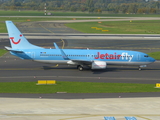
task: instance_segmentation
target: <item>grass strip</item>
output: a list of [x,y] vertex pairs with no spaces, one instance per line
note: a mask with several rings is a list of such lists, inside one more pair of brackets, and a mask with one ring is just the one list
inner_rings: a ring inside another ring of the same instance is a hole
[[[92,13],[77,11],[78,12],[64,11],[47,11],[53,14],[51,15],[54,16],[99,16],[114,17],[160,17],[160,15],[158,14],[110,14],[103,12],[105,13]],[[33,10],[26,11],[20,10],[22,11],[17,10],[13,11],[15,10],[10,11],[12,10],[3,11],[5,10],[0,10],[0,16],[45,16],[44,13],[44,11],[31,11]]]
[[[7,20],[15,22],[28,22],[32,21],[30,22],[39,21],[47,21],[62,20],[89,20],[98,19],[98,17],[96,18],[73,18],[75,17],[71,18],[61,18],[55,17],[57,18],[49,17],[31,17],[33,16],[29,17],[22,17],[16,16],[18,17],[0,17],[0,21],[3,22]],[[103,19],[118,19],[116,18],[100,18]]]
[[7,33],[7,29],[5,23],[4,22],[0,22],[0,33]]
[[160,92],[160,89],[156,89],[154,84],[143,84],[125,83],[103,83],[85,82],[65,82],[57,81],[57,84],[55,85],[36,85],[36,82],[1,82],[0,85],[0,93],[55,93],[59,92],[76,93],[129,93],[146,92]]
[[9,51],[2,49],[0,49],[0,56],[2,56]]
[[148,53],[149,56],[152,57],[157,60],[160,60],[160,51],[156,52]]

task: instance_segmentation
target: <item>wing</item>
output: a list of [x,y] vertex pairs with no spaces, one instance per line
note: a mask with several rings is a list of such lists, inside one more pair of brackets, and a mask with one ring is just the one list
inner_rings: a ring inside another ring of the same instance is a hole
[[75,60],[69,59],[63,50],[58,47],[56,43],[54,43],[55,49],[59,49],[61,52],[62,56],[64,60],[70,60],[66,63],[73,65],[91,65],[93,61],[94,62],[95,61],[87,60]]
[[66,63],[76,65],[91,65],[93,61],[94,62],[95,61],[87,60],[70,60]]

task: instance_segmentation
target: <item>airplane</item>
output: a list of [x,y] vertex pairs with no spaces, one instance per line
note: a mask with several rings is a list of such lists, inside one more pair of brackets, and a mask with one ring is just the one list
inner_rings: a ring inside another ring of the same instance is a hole
[[141,52],[136,51],[120,50],[100,50],[80,49],[61,49],[56,45],[58,44],[54,43],[55,49],[48,49],[34,45],[30,43],[13,23],[12,21],[5,21],[9,36],[11,47],[5,47],[11,54],[18,57],[22,59],[30,60],[38,62],[56,64],[61,64],[72,65],[76,66],[78,70],[83,71],[86,66],[88,66],[92,69],[106,69],[108,65],[131,65],[138,66],[140,71],[142,67],[146,67],[148,63],[149,64],[152,63],[156,60],[154,58],[150,57],[146,54]]

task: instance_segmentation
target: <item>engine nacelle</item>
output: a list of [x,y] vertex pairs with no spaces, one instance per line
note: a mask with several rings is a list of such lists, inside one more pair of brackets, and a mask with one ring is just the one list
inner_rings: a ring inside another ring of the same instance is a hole
[[107,65],[106,62],[100,61],[94,61],[91,66],[91,69],[106,69]]

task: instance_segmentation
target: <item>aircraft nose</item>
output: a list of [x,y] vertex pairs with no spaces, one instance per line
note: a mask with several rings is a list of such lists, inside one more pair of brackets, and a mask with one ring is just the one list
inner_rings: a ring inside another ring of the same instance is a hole
[[155,62],[155,59],[151,57],[150,56],[150,61],[153,62]]

